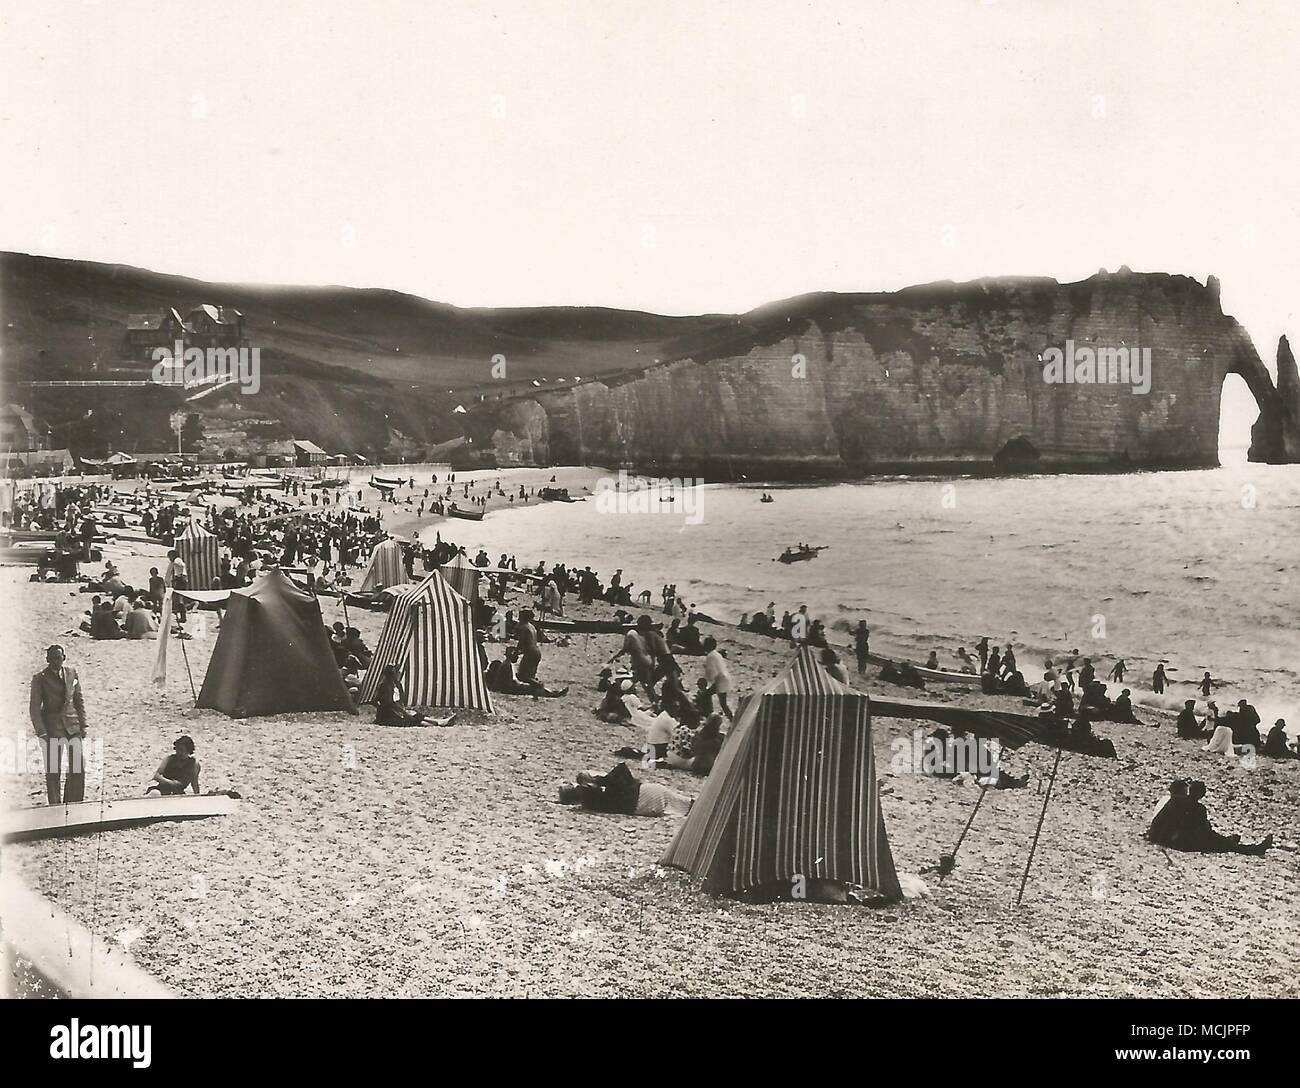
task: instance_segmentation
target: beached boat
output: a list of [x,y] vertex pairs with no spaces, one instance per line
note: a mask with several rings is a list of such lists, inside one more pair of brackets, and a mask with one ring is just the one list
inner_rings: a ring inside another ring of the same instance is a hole
[[543,501],[554,502],[574,503],[584,501],[583,499],[571,497],[567,488],[559,488],[545,487],[540,490],[539,495]]
[[473,521],[479,521],[483,520],[485,511],[479,511],[473,512],[456,508],[450,508],[446,511],[448,516]]
[[0,563],[9,564],[20,564],[38,565],[44,557],[55,555],[53,547],[39,544],[29,545],[20,547],[0,547]]
[[232,814],[237,810],[238,800],[223,794],[122,798],[109,801],[86,801],[67,804],[35,806],[0,813],[0,841],[13,841],[88,834],[166,821],[196,819]]
[[882,667],[888,665],[897,668],[906,666],[928,681],[978,686],[982,683],[978,673],[967,673],[933,668],[895,660],[869,653],[867,659],[869,663]]
[[817,546],[794,550],[788,550],[780,556],[776,557],[775,561],[787,564],[816,558],[822,550],[827,550],[830,546]]
[[537,621],[537,626],[542,630],[560,633],[582,634],[624,633],[634,628],[634,624],[621,622],[617,620],[604,620],[590,619],[578,620],[556,619],[542,619]]

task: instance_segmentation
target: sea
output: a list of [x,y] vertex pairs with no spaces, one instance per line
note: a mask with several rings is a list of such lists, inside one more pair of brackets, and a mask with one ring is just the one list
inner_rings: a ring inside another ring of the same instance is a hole
[[[664,583],[673,583],[692,607],[731,624],[774,601],[777,615],[805,604],[846,645],[850,625],[867,620],[873,652],[922,663],[933,649],[944,667],[956,668],[955,650],[973,647],[981,636],[1012,646],[1029,682],[1040,680],[1043,660],[1058,661],[1076,649],[1105,675],[1118,657],[1126,660],[1133,689],[1148,689],[1155,664],[1164,661],[1181,699],[1205,671],[1228,683],[1215,694],[1221,709],[1249,697],[1268,723],[1285,716],[1292,732],[1300,720],[1300,465],[1272,466],[1235,462],[1213,470],[987,478],[885,478],[811,486],[704,484],[671,502],[589,497],[574,504],[551,503],[489,513],[481,523],[446,521],[423,531],[429,541],[437,530],[474,554],[483,546],[494,561],[504,551],[527,563],[590,565],[606,582],[618,567],[635,594],[648,587],[658,607]],[[824,548],[814,560],[782,565],[775,557],[801,542]]]

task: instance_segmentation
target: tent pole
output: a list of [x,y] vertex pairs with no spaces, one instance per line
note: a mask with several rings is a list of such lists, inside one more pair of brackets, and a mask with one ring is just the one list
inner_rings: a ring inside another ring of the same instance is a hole
[[346,603],[346,591],[340,598],[345,619],[345,628],[350,628],[350,623]]
[[1021,905],[1023,894],[1034,856],[1053,788],[1063,749],[1058,747],[1049,782],[1031,846],[1024,873],[1021,880],[1016,902],[1017,908]]
[[182,652],[185,662],[190,685],[195,704],[197,707],[197,693],[194,686],[193,678],[186,648],[183,628],[178,630],[178,639],[181,644]]
[[[956,855],[984,799],[989,787],[984,785],[969,817],[957,841],[949,855],[955,863]],[[946,878],[947,872],[940,876],[940,883]]]

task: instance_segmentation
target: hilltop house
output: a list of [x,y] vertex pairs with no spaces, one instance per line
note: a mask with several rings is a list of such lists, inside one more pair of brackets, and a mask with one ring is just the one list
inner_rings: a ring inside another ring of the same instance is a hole
[[28,452],[49,450],[51,446],[51,428],[46,424],[32,415],[27,409],[15,404],[5,404],[0,409],[0,450],[7,452]]
[[202,304],[191,309],[184,319],[175,307],[164,308],[157,314],[131,314],[128,318],[125,344],[128,355],[149,359],[157,347],[173,348],[179,340],[186,348],[239,348],[247,345],[243,313],[230,307]]

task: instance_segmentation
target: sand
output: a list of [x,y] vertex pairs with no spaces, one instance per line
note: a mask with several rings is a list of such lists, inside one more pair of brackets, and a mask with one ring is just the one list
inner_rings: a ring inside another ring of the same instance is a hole
[[[1294,996],[1300,991],[1297,863],[1299,762],[1242,768],[1176,739],[1168,717],[1160,728],[1100,725],[1121,753],[1118,763],[1065,754],[1022,907],[1013,904],[1053,753],[1032,745],[1009,757],[1010,769],[1035,776],[1028,789],[990,793],[947,881],[927,876],[932,895],[879,910],[807,903],[748,905],[702,895],[691,876],[656,866],[679,821],[592,814],[557,805],[556,786],[582,768],[608,769],[636,731],[594,719],[596,671],[617,647],[617,636],[580,637],[568,648],[545,645],[541,676],[572,691],[559,701],[497,696],[496,716],[465,716],[449,729],[395,730],[370,725],[371,711],[236,720],[194,708],[179,643],[173,641],[166,687],[148,684],[155,643],[92,641],[73,632],[90,596],[72,586],[25,584],[26,569],[1,569],[7,741],[27,731],[26,684],[48,642],[63,641],[83,681],[93,738],[103,738],[103,762],[88,778],[87,799],[137,795],[178,734],[196,738],[205,788],[235,787],[245,799],[237,816],[5,847],[3,860],[99,935],[127,947],[142,966],[180,993],[197,996],[982,996]],[[891,741],[911,736],[916,723],[874,719],[888,833],[900,872],[916,873],[952,847],[978,794],[977,787],[890,771]],[[1140,834],[1170,777],[1203,778],[1214,825],[1250,840],[1273,830],[1281,847],[1264,858],[1168,854],[1144,844]],[[741,692],[752,690],[782,669],[790,650],[761,637],[720,629]],[[41,803],[44,781],[32,773],[3,775],[7,806]],[[199,684],[216,636],[211,624],[185,646]],[[702,782],[682,771],[634,772],[696,794]],[[129,580],[158,563],[157,551],[118,559]],[[373,646],[384,616],[352,610],[352,620]],[[974,704],[988,698],[934,687],[928,695]],[[871,668],[862,689],[914,696],[878,683]],[[682,658],[689,690],[699,662]]]

